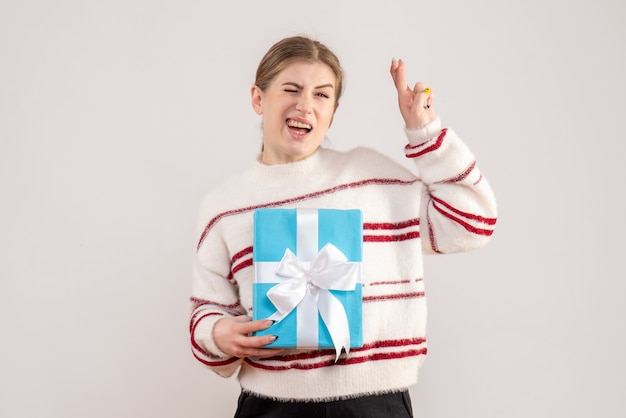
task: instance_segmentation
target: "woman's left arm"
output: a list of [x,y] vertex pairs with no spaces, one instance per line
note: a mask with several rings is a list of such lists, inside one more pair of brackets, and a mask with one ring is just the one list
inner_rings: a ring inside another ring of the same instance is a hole
[[480,247],[486,244],[494,232],[497,216],[497,209],[494,193],[479,169],[474,155],[453,130],[446,128],[442,129],[441,123],[434,110],[432,92],[421,83],[417,83],[413,89],[409,88],[405,77],[404,62],[394,60],[390,69],[398,94],[398,103],[406,125],[406,133],[409,143],[405,148],[406,157],[413,159],[417,167],[424,189],[420,214],[421,233],[424,253],[448,253],[464,251]]
[[420,215],[420,224],[423,252],[428,253],[449,253],[466,251],[484,246],[490,239],[495,229],[497,217],[497,208],[494,193],[480,170],[473,154],[452,129],[447,128],[441,129],[441,120],[437,119],[419,130],[405,130],[409,143],[405,148],[406,157],[412,159],[417,167],[420,179],[424,185]]

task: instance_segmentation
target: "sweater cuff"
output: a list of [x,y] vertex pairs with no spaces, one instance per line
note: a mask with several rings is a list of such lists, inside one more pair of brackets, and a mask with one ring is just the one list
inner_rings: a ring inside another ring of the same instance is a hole
[[424,127],[417,129],[409,129],[405,128],[405,133],[410,145],[410,146],[414,146],[419,145],[439,135],[441,131],[442,127],[441,121],[438,117]]
[[197,344],[210,356],[222,358],[229,358],[230,356],[219,349],[215,343],[212,334],[215,323],[220,319],[225,317],[222,315],[210,315],[199,320],[195,327],[194,332],[192,337]]

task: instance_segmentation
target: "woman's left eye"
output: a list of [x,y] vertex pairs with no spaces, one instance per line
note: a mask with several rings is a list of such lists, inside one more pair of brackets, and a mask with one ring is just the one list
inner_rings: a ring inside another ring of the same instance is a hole
[[328,98],[330,97],[325,93],[319,92],[321,93],[317,93],[318,98],[319,97]]

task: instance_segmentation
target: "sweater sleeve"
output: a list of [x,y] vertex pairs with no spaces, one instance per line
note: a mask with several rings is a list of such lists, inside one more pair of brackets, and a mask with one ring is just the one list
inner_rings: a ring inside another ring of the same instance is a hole
[[190,328],[191,346],[192,352],[195,358],[221,376],[227,377],[233,374],[241,364],[242,359],[230,356],[222,352],[217,346],[212,336],[213,327],[218,320],[226,316],[236,316],[245,314],[245,310],[241,307],[237,286],[229,279],[231,262],[226,246],[215,227],[211,229],[207,226],[203,226],[201,237],[193,258],[192,273],[192,286]]
[[405,149],[406,157],[414,160],[424,187],[424,193],[420,215],[421,234],[424,253],[451,253],[471,250],[485,245],[494,232],[497,216],[495,196],[485,177],[481,174],[474,155],[453,130],[441,127],[441,121],[437,119],[419,130],[405,130],[409,142]]

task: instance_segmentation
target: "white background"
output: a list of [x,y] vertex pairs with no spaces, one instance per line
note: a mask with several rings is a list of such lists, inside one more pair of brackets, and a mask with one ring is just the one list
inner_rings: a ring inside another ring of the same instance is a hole
[[196,238],[193,232],[199,201],[217,182],[249,165],[260,147],[259,120],[249,105],[249,93],[258,61],[270,45],[282,37],[303,33],[317,37],[337,52],[346,71],[346,91],[328,138],[333,147],[344,150],[363,143],[404,162],[402,125],[388,69],[392,56],[406,61],[411,83],[421,80],[434,89],[436,107],[445,125],[454,128],[471,147],[498,197],[499,223],[492,241],[486,248],[466,254],[427,258],[426,283],[429,300],[429,354],[412,393],[416,417],[623,417],[626,368],[624,243],[624,142],[626,5],[622,0],[429,1],[341,2],[246,1],[136,0],[82,1],[0,0],[0,417],[233,417],[238,390],[236,380],[219,378],[191,357],[188,339],[190,264]]

